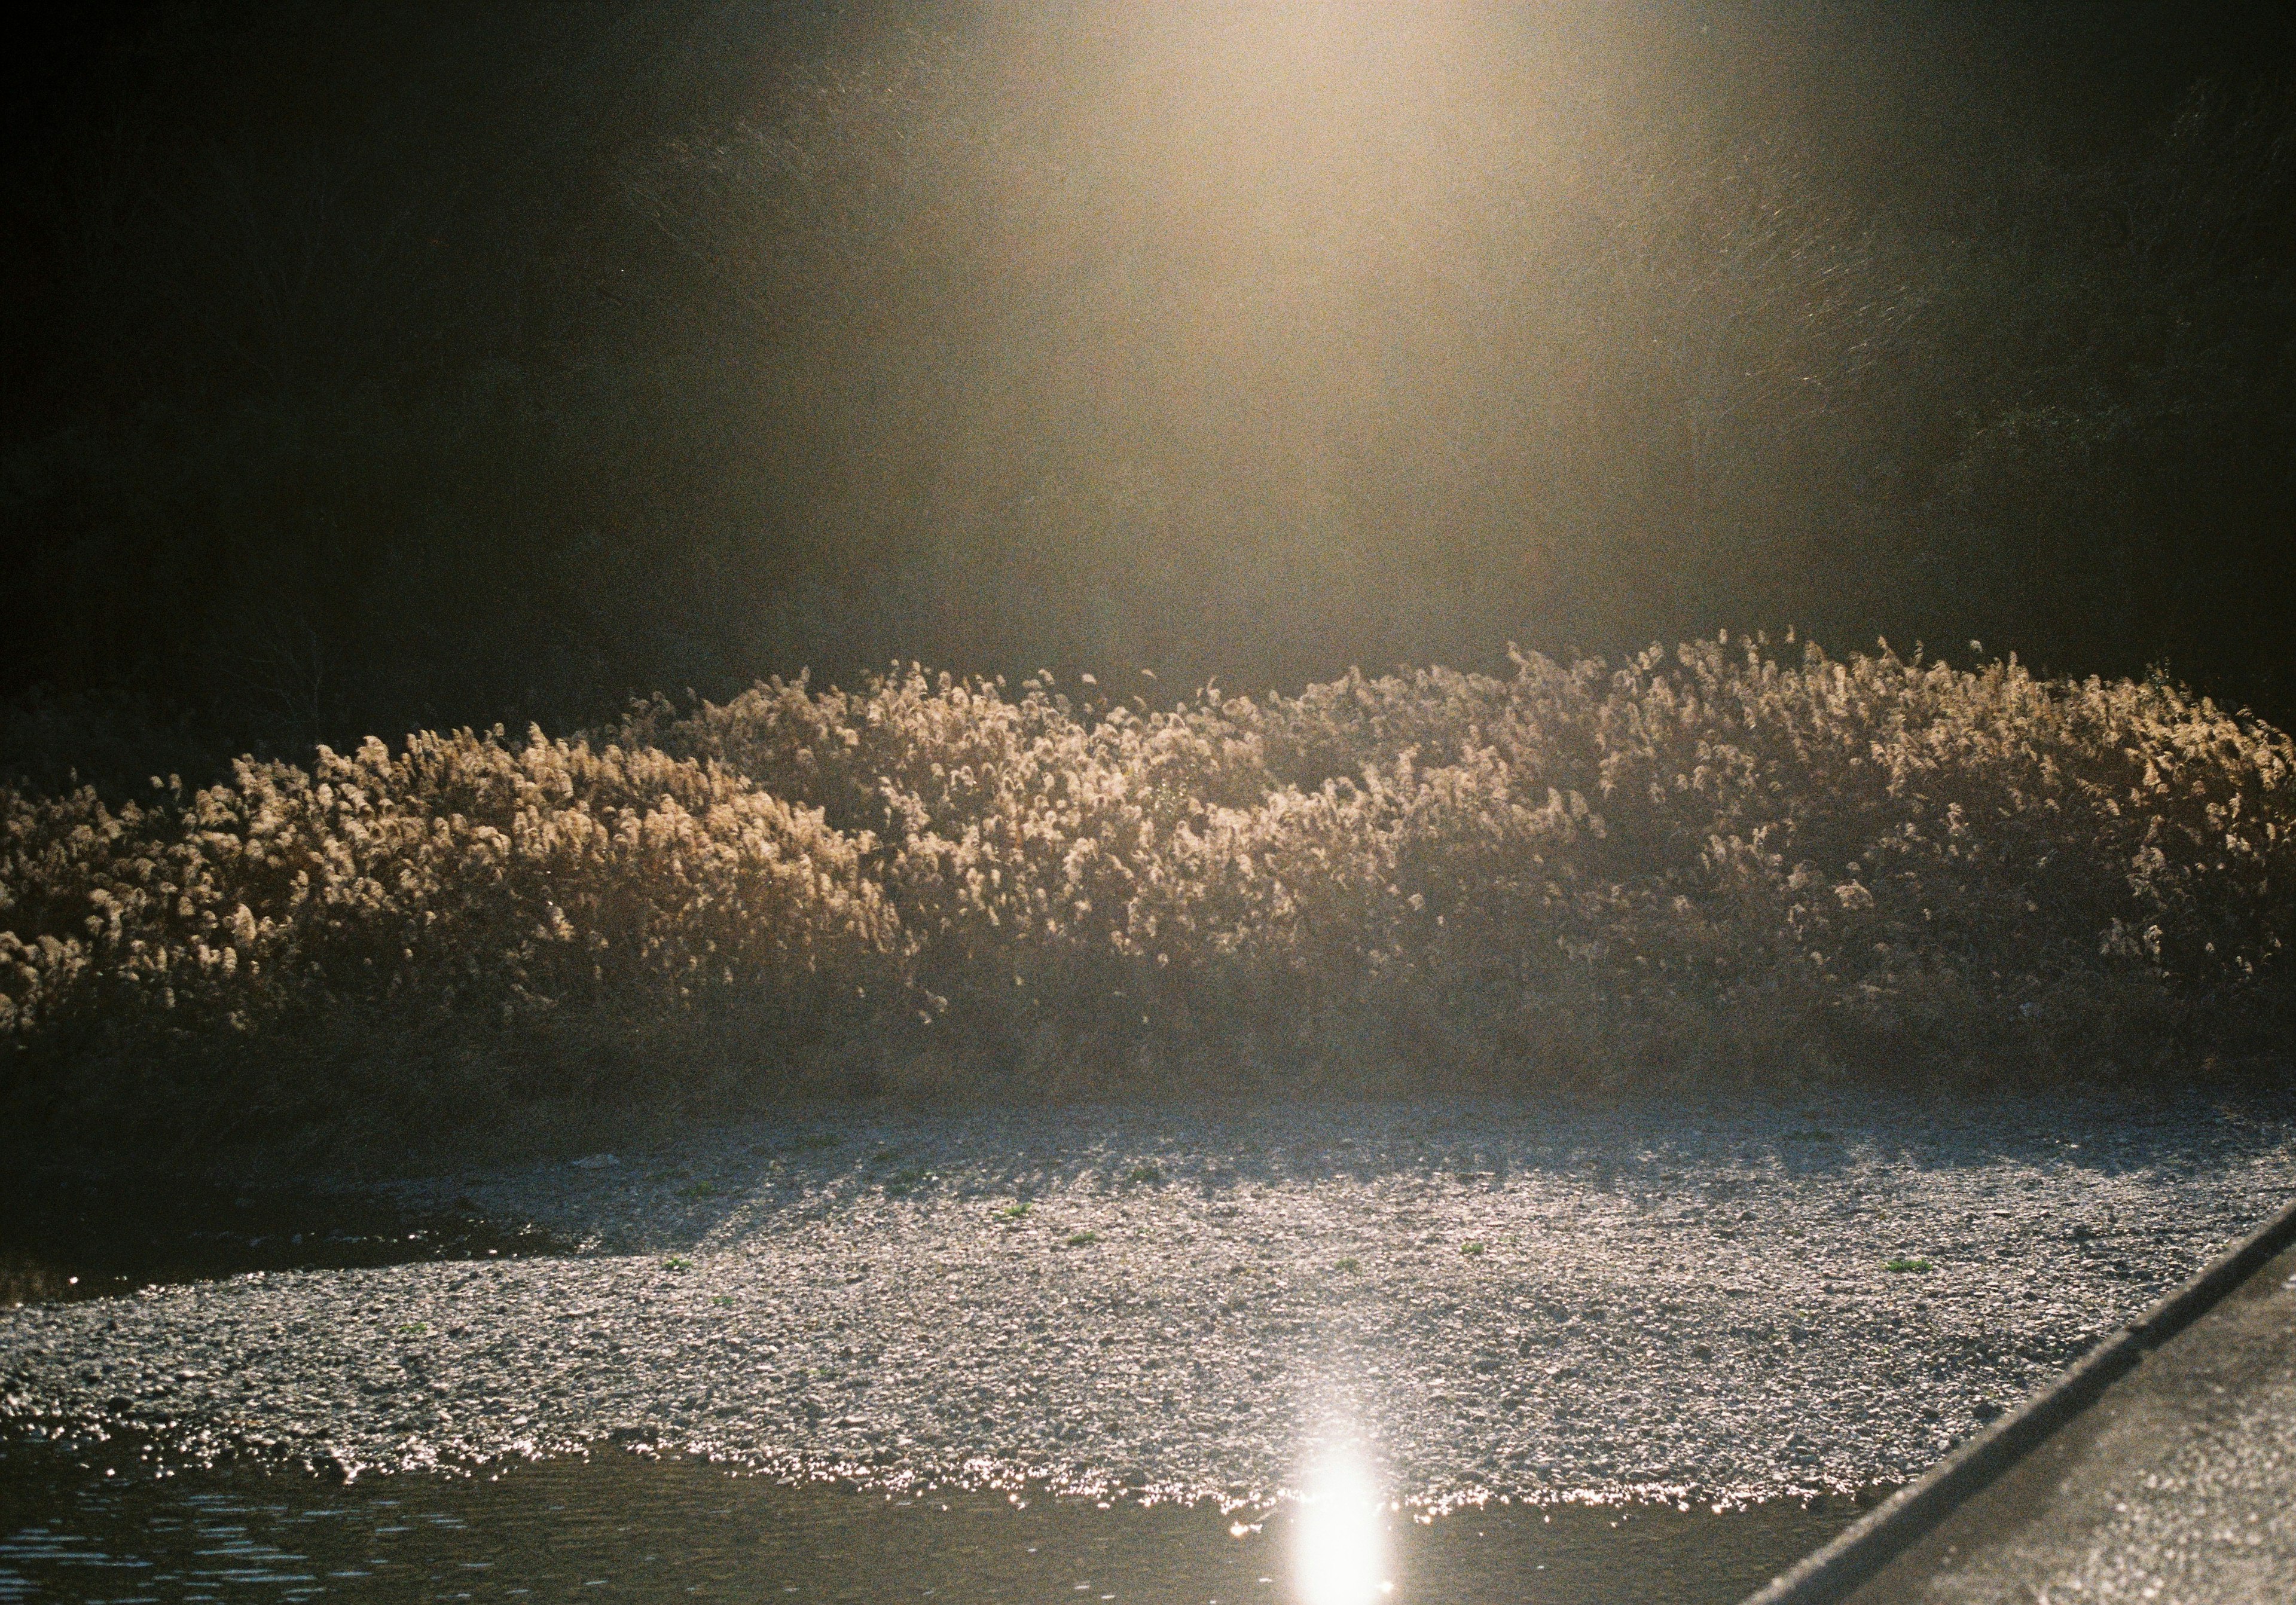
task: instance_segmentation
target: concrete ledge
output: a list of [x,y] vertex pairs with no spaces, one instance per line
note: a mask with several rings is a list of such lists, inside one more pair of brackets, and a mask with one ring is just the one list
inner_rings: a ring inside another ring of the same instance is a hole
[[2296,1201],[2292,1201],[2135,1320],[2114,1331],[2048,1386],[1950,1453],[1935,1467],[1751,1596],[1744,1605],[1823,1605],[1841,1599],[2082,1409],[2154,1348],[2184,1329],[2291,1241],[2296,1239]]

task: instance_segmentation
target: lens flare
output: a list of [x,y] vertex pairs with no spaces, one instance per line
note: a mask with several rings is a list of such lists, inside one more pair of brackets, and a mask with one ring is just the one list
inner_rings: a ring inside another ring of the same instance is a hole
[[1338,1454],[1323,1462],[1307,1479],[1294,1527],[1294,1561],[1298,1599],[1305,1605],[1374,1605],[1392,1593],[1393,1584],[1387,1575],[1384,1535],[1386,1509],[1366,1469],[1354,1455]]

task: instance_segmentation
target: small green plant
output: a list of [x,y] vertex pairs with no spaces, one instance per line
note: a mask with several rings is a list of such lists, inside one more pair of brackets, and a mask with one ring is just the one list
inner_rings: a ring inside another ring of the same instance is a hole
[[710,1302],[715,1307],[732,1307],[736,1301],[729,1295],[719,1294],[712,1297]]
[[678,1256],[671,1256],[663,1261],[663,1269],[674,1273],[685,1273],[693,1270],[693,1264],[690,1259]]
[[1459,1250],[1462,1256],[1470,1258],[1475,1258],[1483,1256],[1486,1250],[1486,1244],[1480,1241],[1470,1240],[1460,1244]]
[[1931,1263],[1924,1257],[1892,1257],[1885,1263],[1883,1268],[1886,1272],[1897,1273],[1929,1273],[1933,1268]]
[[1152,1185],[1160,1183],[1165,1179],[1159,1167],[1152,1163],[1143,1163],[1133,1167],[1125,1175],[1125,1181],[1136,1184]]
[[700,1201],[717,1197],[718,1190],[711,1183],[702,1182],[680,1190],[676,1196],[689,1201]]
[[1335,1260],[1333,1268],[1336,1272],[1345,1274],[1353,1274],[1360,1270],[1360,1260],[1355,1257],[1348,1256]]
[[1023,1200],[1007,1206],[996,1211],[997,1217],[1009,1222],[1017,1222],[1028,1216],[1032,1208],[1029,1201]]
[[1100,1241],[1099,1234],[1095,1232],[1086,1230],[1073,1232],[1065,1239],[1065,1246],[1071,1248],[1078,1248],[1093,1245]]
[[426,1335],[430,1330],[427,1322],[417,1321],[400,1324],[394,1330],[398,1335],[408,1337]]
[[873,1165],[882,1165],[890,1163],[898,1157],[898,1150],[889,1147],[882,1147],[873,1152],[869,1158],[869,1162]]

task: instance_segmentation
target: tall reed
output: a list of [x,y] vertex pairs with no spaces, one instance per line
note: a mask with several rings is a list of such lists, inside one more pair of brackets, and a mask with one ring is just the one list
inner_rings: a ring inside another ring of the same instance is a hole
[[[773,680],[718,706],[635,705],[617,726],[570,740],[459,730],[292,764],[242,761],[231,782],[113,808],[90,790],[0,794],[0,1025],[16,1103],[54,1112],[105,1064],[265,1062],[317,1101],[350,1060],[368,1098],[398,1097],[383,1066],[405,1041],[455,1044],[459,1087],[515,1072],[521,1097],[554,1091],[553,1044],[660,1055],[615,1083],[625,1092],[677,1088],[701,1044],[736,1082],[797,1087],[975,1087],[1029,1095],[1331,1088],[2177,1075],[2207,1054],[2256,1052],[2289,1011],[2287,946],[2296,918],[2296,754],[2285,734],[2163,681],[2040,680],[2010,659],[1963,667],[1886,650],[1849,658],[1724,636],[1611,665],[1517,654],[1505,678],[1431,668],[1254,699],[1209,689],[1166,707],[1037,676],[1015,687],[899,667],[852,692]],[[298,1051],[347,1020],[359,1045],[299,1070]],[[207,1072],[186,1072],[159,1095],[196,1103]]]

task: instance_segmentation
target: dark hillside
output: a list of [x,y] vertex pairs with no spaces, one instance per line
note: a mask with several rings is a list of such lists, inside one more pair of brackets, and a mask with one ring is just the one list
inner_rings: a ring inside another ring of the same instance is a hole
[[13,53],[0,505],[16,556],[0,602],[0,770],[130,785],[158,768],[501,718],[571,728],[659,685],[717,694],[803,666],[843,682],[897,657],[1018,676],[1039,666],[1280,685],[1407,660],[1497,668],[1505,643],[1614,653],[1726,628],[1796,626],[1841,648],[1980,641],[2049,670],[2140,675],[2157,663],[2228,704],[2296,711],[2285,648],[2296,592],[2296,142],[2285,9],[2045,4],[1414,8],[1410,26],[1305,24],[1283,8],[1086,7],[1055,20],[1002,4],[211,4],[70,7]]

